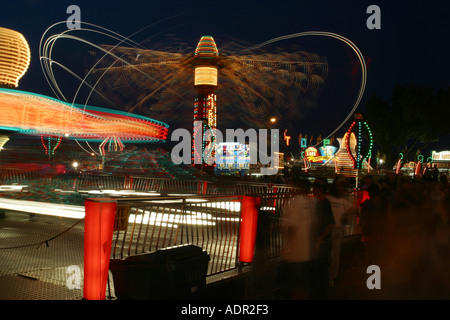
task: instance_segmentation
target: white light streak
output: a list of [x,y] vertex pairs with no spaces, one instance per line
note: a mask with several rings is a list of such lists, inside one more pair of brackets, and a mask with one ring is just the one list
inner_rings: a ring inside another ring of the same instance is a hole
[[[236,213],[240,211],[240,202],[232,201],[214,202],[204,203],[207,199],[186,199],[187,202],[196,203],[202,203],[201,205],[195,206],[195,210],[183,210],[179,208],[171,208],[171,213],[152,211],[154,210],[136,209],[138,213],[131,213],[129,217],[129,223],[144,224],[177,228],[179,224],[209,226],[214,226],[219,221],[223,221],[240,222],[239,215],[230,216],[216,215],[210,213],[211,208],[222,209]],[[14,211],[36,214],[47,215],[75,219],[81,219],[85,217],[85,207],[83,206],[50,203],[34,201],[9,199],[0,198],[0,209]],[[153,203],[181,203],[182,199],[151,201]],[[114,190],[102,190],[112,193],[117,192]],[[95,189],[87,192],[92,193],[96,193]],[[119,191],[119,193],[125,194],[127,191]],[[54,191],[66,192],[62,190],[58,189]],[[149,193],[144,194],[149,196]],[[202,211],[209,210],[206,212]]]
[[10,199],[0,198],[0,208],[4,210],[18,211],[23,212],[35,214],[47,215],[63,217],[67,218],[80,219],[84,218],[85,214],[85,210],[84,206],[69,205],[61,204],[48,203],[44,202],[21,200]]
[[[324,139],[327,139],[333,136],[348,120],[353,114],[357,108],[361,100],[364,93],[367,81],[367,69],[365,61],[363,56],[361,52],[357,46],[352,42],[348,39],[338,34],[333,33],[329,32],[315,31],[308,31],[306,32],[296,33],[277,37],[254,46],[245,50],[251,50],[256,49],[268,44],[284,40],[289,39],[305,36],[322,36],[331,37],[339,40],[350,46],[356,54],[358,58],[361,65],[362,71],[362,77],[361,84],[358,96],[352,110],[350,111],[348,115],[340,125],[331,133]],[[319,143],[315,145],[316,147]]]

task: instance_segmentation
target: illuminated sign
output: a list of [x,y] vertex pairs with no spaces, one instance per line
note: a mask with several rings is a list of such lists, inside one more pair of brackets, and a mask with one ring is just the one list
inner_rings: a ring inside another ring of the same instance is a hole
[[334,156],[337,150],[338,149],[334,146],[330,145],[326,145],[326,146],[321,147],[319,151],[320,151],[321,156],[325,158],[325,160],[327,160]]
[[308,161],[314,163],[323,163],[333,158],[337,150],[337,148],[333,146],[329,145],[325,146],[327,147],[322,147],[318,149],[314,147],[308,147],[305,151],[305,156],[307,160]]
[[216,163],[244,163],[248,164],[250,161],[250,152],[249,147],[250,146],[232,142],[230,143],[224,142],[226,143],[219,143],[216,149]]
[[291,137],[287,135],[287,128],[284,132],[284,140],[286,141],[286,145],[289,146]]
[[227,142],[223,143],[219,143],[216,149],[216,169],[223,171],[240,171],[249,169],[250,159],[250,150],[249,145],[240,144],[236,142]]
[[450,151],[444,151],[440,152],[432,151],[432,161],[450,161]]
[[211,67],[201,66],[203,67],[199,67],[195,68],[195,81],[194,86],[200,85],[204,85],[217,86],[218,84],[218,72],[217,68]]
[[308,160],[308,161],[312,161],[314,158],[319,156],[318,150],[314,147],[308,147],[305,151],[305,155]]

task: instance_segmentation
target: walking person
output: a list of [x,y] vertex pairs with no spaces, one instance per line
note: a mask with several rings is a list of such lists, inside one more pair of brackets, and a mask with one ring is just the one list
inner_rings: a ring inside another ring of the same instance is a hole
[[361,204],[361,217],[360,222],[362,226],[362,240],[365,244],[367,261],[368,265],[376,264],[380,264],[379,257],[380,259],[379,253],[383,232],[383,223],[385,222],[386,218],[384,214],[383,205],[379,196],[380,190],[379,186],[377,184],[373,184],[368,187],[369,198]]
[[307,196],[310,190],[310,185],[308,180],[300,181],[299,192],[287,200],[283,208],[281,228],[284,239],[281,257],[280,278],[281,276],[281,290],[282,298],[291,300],[307,299],[311,299],[311,284],[313,265],[313,251],[314,247],[312,235],[314,208],[314,201]]
[[317,179],[313,186],[313,192],[315,199],[315,206],[313,234],[313,242],[315,245],[315,255],[313,273],[313,284],[312,299],[329,299],[329,272],[331,248],[331,236],[335,223],[330,202],[326,197],[327,187],[327,181]]
[[343,178],[338,177],[334,180],[329,193],[327,194],[327,198],[330,202],[335,223],[331,236],[330,272],[329,275],[329,284],[330,288],[334,287],[335,282],[338,276],[340,264],[341,248],[342,241],[344,237],[344,227],[348,222],[357,212],[356,206],[348,199],[346,191],[347,183]]

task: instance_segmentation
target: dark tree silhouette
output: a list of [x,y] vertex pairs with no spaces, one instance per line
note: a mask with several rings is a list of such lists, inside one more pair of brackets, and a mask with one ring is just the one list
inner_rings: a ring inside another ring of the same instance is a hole
[[401,152],[406,160],[416,160],[415,156],[420,149],[427,148],[431,143],[438,142],[441,137],[450,134],[450,127],[448,123],[450,116],[450,92],[449,88],[444,89],[440,88],[438,89],[431,87],[419,87],[411,85],[405,86],[396,86],[393,90],[391,102],[389,103],[376,96],[372,96],[366,103],[367,112],[365,118],[371,126],[375,143],[379,152],[386,160],[387,165],[393,165]]

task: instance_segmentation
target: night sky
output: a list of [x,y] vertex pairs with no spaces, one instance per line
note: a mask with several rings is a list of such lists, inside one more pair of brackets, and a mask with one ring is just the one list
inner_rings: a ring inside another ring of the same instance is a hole
[[[307,31],[326,31],[340,34],[355,43],[364,55],[368,66],[368,80],[366,90],[358,110],[364,112],[364,103],[371,95],[377,95],[388,101],[395,85],[405,85],[409,84],[447,88],[449,84],[448,72],[449,34],[449,19],[450,9],[448,1],[300,1],[251,1],[140,1],[130,0],[118,2],[100,0],[92,1],[76,1],[14,0],[1,10],[0,26],[16,30],[24,34],[31,47],[32,58],[29,70],[20,82],[19,89],[47,95],[54,96],[50,86],[46,83],[39,61],[39,44],[42,35],[48,27],[57,22],[66,20],[69,16],[65,11],[70,4],[77,4],[81,10],[81,20],[110,29],[122,35],[127,36],[144,29],[133,37],[138,43],[150,38],[163,41],[168,34],[195,46],[202,35],[212,35],[219,47],[227,39],[237,39],[253,45],[280,36]],[[327,58],[329,65],[329,77],[319,99],[317,107],[306,115],[303,121],[296,125],[296,133],[327,134],[343,121],[351,109],[359,87],[358,77],[352,74],[358,66],[355,57],[349,49],[330,40],[323,40],[314,48],[314,42],[299,38],[298,43],[307,50],[315,51]],[[381,29],[369,30],[365,24],[370,15],[366,12],[368,5],[378,5],[381,10]],[[64,86],[71,87],[73,79],[69,77],[61,80]],[[448,144],[438,148],[449,149]],[[169,123],[168,119],[157,119]],[[220,122],[220,102],[218,106]]]

